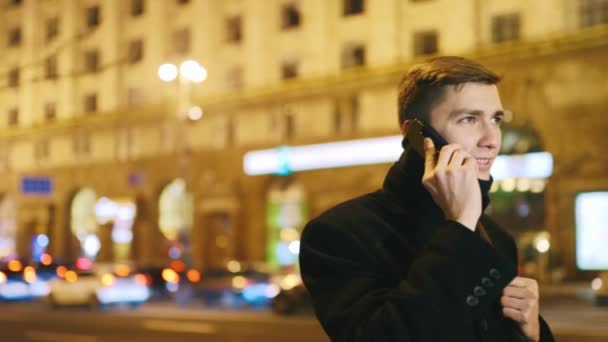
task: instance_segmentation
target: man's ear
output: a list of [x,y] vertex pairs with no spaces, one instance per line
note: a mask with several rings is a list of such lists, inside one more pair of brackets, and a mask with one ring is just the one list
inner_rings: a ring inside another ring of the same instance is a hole
[[410,124],[410,120],[405,120],[402,124],[401,129],[402,133],[404,136],[406,135]]

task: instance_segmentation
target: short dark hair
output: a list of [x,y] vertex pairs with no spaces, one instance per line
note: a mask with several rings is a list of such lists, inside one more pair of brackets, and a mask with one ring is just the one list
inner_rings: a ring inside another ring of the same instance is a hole
[[443,98],[447,86],[453,85],[457,86],[468,82],[490,84],[496,84],[500,82],[501,76],[482,65],[474,61],[459,56],[443,56],[433,58],[412,67],[404,76],[400,82],[398,99],[399,123],[401,127],[406,119],[420,118],[428,122],[428,117],[433,106]]

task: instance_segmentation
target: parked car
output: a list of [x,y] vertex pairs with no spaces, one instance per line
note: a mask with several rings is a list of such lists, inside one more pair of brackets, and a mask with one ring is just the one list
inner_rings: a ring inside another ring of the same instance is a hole
[[592,288],[594,292],[594,300],[597,305],[604,306],[608,305],[608,272],[602,272],[599,276],[592,281]]
[[188,268],[182,261],[172,261],[169,265],[149,265],[139,268],[138,272],[144,275],[147,283],[151,291],[151,300],[173,299],[180,303],[188,302],[191,297],[191,285],[200,282],[200,272],[193,268]]
[[23,266],[22,262],[18,260],[11,260],[4,265],[0,266],[0,301],[20,301],[31,300],[36,298],[45,296],[49,290],[48,283],[37,276],[36,271],[33,266]]
[[132,274],[128,272],[125,273],[123,268],[119,270],[109,270],[103,267],[95,267],[91,270],[85,271],[69,270],[64,273],[63,277],[54,279],[50,281],[50,292],[47,298],[47,302],[52,306],[61,306],[84,305],[92,308],[123,304],[133,307],[137,307],[148,300],[150,296],[150,291],[146,283],[146,277],[142,274]]
[[263,264],[244,263],[236,261],[230,261],[225,266],[210,269],[202,274],[200,283],[192,284],[193,296],[202,300],[204,304],[208,306],[230,308],[250,307],[255,308],[267,307],[270,303],[270,299],[276,295],[275,288],[271,282],[271,274],[267,267]]
[[281,315],[304,314],[313,313],[312,300],[308,291],[305,287],[299,275],[295,273],[291,273],[279,278],[276,282],[280,290],[276,296],[271,300],[271,308],[273,312]]

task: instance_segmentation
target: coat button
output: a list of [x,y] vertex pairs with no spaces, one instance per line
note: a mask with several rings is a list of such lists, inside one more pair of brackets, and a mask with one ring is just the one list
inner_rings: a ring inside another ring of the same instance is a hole
[[472,296],[468,296],[466,299],[467,306],[468,305],[472,307],[478,305],[479,301],[480,300],[476,297]]
[[494,282],[490,279],[487,277],[483,277],[481,280],[481,284],[484,286],[489,288],[494,286]]
[[476,296],[480,297],[486,295],[486,290],[480,286],[475,286],[475,288],[473,290],[473,294]]
[[497,269],[493,268],[491,270],[490,268],[489,274],[492,278],[496,279],[500,279],[501,278],[501,274]]
[[488,331],[488,323],[486,319],[482,319],[480,322],[481,329],[484,331]]

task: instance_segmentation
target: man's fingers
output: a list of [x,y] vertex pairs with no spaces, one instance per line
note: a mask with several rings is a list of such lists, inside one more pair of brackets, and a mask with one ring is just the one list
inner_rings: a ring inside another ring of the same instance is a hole
[[523,315],[521,312],[521,311],[511,308],[505,307],[503,307],[503,314],[507,317],[515,321],[520,322],[523,320]]
[[448,167],[450,169],[460,168],[462,165],[464,160],[467,155],[463,150],[457,149],[452,154],[451,158],[449,162]]
[[430,138],[426,138],[424,139],[425,161],[425,171],[428,172],[434,170],[435,166],[435,156],[436,152],[435,147],[431,139]]
[[526,288],[520,287],[511,286],[509,285],[503,289],[503,295],[505,296],[517,298],[522,299],[532,299],[536,297],[536,296],[533,292]]
[[451,158],[455,150],[460,149],[460,146],[455,144],[450,144],[441,148],[437,162],[435,168],[438,169],[445,169],[448,165]]
[[509,286],[521,287],[524,288],[537,289],[538,287],[536,280],[529,278],[522,277],[516,276],[509,284]]
[[507,317],[517,322],[524,322],[525,320],[524,314],[520,311],[512,308],[507,307],[503,307],[503,314]]
[[527,302],[525,300],[512,297],[505,296],[501,296],[501,304],[505,307],[506,307],[519,310],[524,310],[528,308]]

